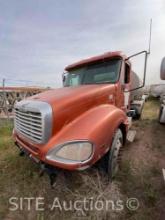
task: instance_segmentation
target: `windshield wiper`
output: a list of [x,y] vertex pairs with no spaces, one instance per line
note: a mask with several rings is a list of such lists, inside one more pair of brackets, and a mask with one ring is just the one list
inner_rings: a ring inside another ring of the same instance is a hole
[[106,81],[104,82],[97,82],[94,84],[104,84],[111,83],[109,84],[115,83],[110,81]]
[[96,83],[94,83],[83,83],[80,85],[92,85]]
[[115,83],[110,81],[106,81],[104,82],[100,82],[86,83],[82,83],[82,85],[90,85],[93,84],[91,85],[100,84],[104,84],[111,83],[109,84]]

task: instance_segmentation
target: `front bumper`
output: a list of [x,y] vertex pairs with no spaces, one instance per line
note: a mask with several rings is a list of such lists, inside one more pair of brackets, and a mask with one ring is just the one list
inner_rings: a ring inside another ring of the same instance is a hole
[[38,164],[40,164],[41,161],[35,156],[25,148],[19,145],[18,142],[15,142],[15,144],[18,148],[20,151],[20,156],[26,155],[27,156],[31,159],[32,159],[32,161]]
[[35,162],[39,164],[43,164],[49,166],[50,166],[55,169],[60,169],[73,171],[76,170],[84,170],[90,167],[93,162],[93,156],[90,161],[89,159],[87,162],[80,162],[72,164],[69,164],[64,162],[54,161],[50,161],[45,158],[45,153],[43,153],[43,150],[44,146],[38,146],[40,147],[35,146],[27,141],[28,140],[25,140],[14,131],[13,134],[16,146],[19,148],[20,152],[20,153],[25,154],[31,159]]

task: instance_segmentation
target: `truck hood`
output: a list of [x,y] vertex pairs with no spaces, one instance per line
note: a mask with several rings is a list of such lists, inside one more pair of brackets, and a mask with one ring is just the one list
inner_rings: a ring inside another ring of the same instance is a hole
[[109,100],[110,95],[114,95],[112,96],[115,97],[115,86],[116,85],[112,84],[104,85],[83,85],[75,87],[67,87],[56,89],[50,90],[36,95],[29,98],[29,99],[33,100],[37,100],[49,103],[51,105],[53,112],[53,117],[55,122],[54,124],[55,128],[54,132],[60,129],[63,125],[68,123],[72,121],[78,117],[78,115],[79,115],[91,108],[98,105],[103,104],[110,103],[110,98]]
[[83,86],[71,87],[66,87],[50,90],[33,96],[29,99],[36,100],[38,100],[43,101],[48,103],[52,106],[56,105],[60,105],[66,103],[70,104],[74,101],[75,102],[76,101],[80,102],[81,101],[85,101],[84,98],[87,101],[95,99],[99,99],[100,95],[102,96],[107,94],[107,91],[109,95],[112,93],[114,93],[115,87],[114,85],[81,85]]

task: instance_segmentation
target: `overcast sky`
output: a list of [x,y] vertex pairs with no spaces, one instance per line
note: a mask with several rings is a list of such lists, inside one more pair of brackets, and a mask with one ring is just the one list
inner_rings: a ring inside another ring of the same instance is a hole
[[[122,50],[128,55],[148,48],[149,20],[153,18],[153,24],[151,53],[148,64],[147,79],[147,83],[159,83],[159,73],[161,60],[165,53],[165,0],[69,0],[0,0],[0,79],[5,78],[13,80],[26,80],[40,82],[57,87],[61,86],[61,75],[65,66],[81,59],[100,54],[107,51]],[[6,81],[11,84],[15,81]]]

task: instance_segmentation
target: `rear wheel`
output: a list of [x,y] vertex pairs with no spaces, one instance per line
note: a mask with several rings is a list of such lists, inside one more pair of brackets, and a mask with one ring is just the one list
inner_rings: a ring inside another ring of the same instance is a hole
[[109,152],[108,163],[107,172],[108,170],[108,175],[111,181],[114,178],[118,171],[120,166],[121,154],[121,148],[123,145],[123,135],[121,130],[119,129],[117,129],[114,136],[112,143],[111,148]]
[[159,122],[160,124],[164,124],[165,122],[165,117],[163,116],[163,112],[165,107],[163,106],[161,106],[159,112]]
[[131,109],[135,111],[135,114],[133,115],[133,119],[138,120],[141,118],[141,112],[140,114],[137,108],[137,107],[135,107]]

